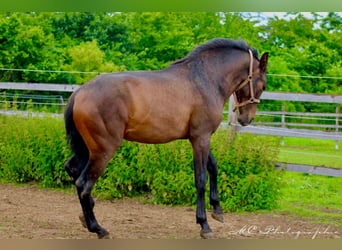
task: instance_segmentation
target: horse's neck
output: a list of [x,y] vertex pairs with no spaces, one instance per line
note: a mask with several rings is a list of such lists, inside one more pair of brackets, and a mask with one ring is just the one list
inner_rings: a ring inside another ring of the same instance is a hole
[[234,61],[236,62],[231,62],[230,65],[227,65],[228,70],[225,77],[224,76],[224,80],[220,82],[220,88],[224,89],[225,95],[225,103],[231,95],[237,90],[241,82],[248,78],[248,72],[249,66],[248,68],[249,63],[244,61]]

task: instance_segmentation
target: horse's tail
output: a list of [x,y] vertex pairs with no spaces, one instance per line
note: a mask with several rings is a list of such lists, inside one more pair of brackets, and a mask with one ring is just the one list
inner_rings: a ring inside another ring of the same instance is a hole
[[80,160],[85,160],[87,161],[89,157],[89,152],[87,147],[82,137],[76,127],[75,124],[73,117],[73,109],[75,97],[75,92],[70,98],[67,105],[64,113],[64,117],[66,133],[67,139],[72,151],[73,151],[75,159]]

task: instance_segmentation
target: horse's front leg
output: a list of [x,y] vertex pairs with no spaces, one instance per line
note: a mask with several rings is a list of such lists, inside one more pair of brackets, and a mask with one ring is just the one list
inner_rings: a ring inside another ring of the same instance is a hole
[[224,222],[224,218],[222,210],[220,206],[218,191],[217,184],[217,165],[216,161],[211,152],[210,151],[208,159],[207,168],[207,169],[210,176],[210,203],[213,207],[212,217],[216,220],[221,221],[219,222]]
[[208,223],[206,215],[205,206],[205,197],[206,175],[206,170],[208,160],[209,150],[210,138],[208,139],[196,139],[191,141],[193,149],[194,161],[194,165],[195,185],[197,194],[196,207],[196,222],[201,225],[201,230],[200,234],[202,238],[212,238],[213,236],[212,231]]

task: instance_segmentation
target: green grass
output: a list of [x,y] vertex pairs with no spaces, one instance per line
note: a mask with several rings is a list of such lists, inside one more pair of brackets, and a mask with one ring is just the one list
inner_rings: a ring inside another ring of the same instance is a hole
[[302,138],[284,138],[284,145],[280,147],[280,152],[277,161],[281,162],[303,164],[311,165],[316,166],[321,166],[338,168],[342,168],[342,143],[340,143],[340,149],[336,150],[335,147],[335,141],[331,140],[312,139]]
[[279,208],[276,210],[289,214],[309,219],[314,222],[327,224],[342,227],[342,179],[337,177],[330,177],[297,173],[285,172],[283,176],[283,184],[281,190],[281,198],[279,201]]
[[[280,190],[281,195],[278,201],[278,208],[274,211],[287,214],[285,215],[300,217],[316,223],[320,223],[337,226],[342,228],[342,178],[338,177],[331,177],[308,174],[297,173],[284,171],[282,177],[282,184]],[[338,168],[342,168],[342,143],[340,143],[340,149],[335,150],[335,141],[331,140],[312,139],[302,138],[291,138],[285,137],[283,145],[279,149],[279,154],[276,161],[281,162],[312,165]]]
[[[325,167],[340,168],[342,169],[342,142],[339,143],[339,149],[335,149],[335,141],[333,140],[315,139],[301,138],[283,137],[283,144],[279,148],[279,154],[276,160],[277,162],[281,162],[299,164],[304,164],[308,165]],[[274,138],[274,136],[265,136],[270,138]],[[275,137],[278,138],[280,144],[280,137]]]

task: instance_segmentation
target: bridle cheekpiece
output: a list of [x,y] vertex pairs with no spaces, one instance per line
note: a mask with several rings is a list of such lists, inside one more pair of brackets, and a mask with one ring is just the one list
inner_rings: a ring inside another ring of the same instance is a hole
[[[254,89],[252,78],[253,70],[253,55],[251,50],[249,48],[250,60],[249,73],[247,79],[242,82],[239,86],[234,92],[233,94],[235,101],[235,106],[233,110],[234,111],[236,111],[237,108],[244,106],[248,104],[256,103],[260,103],[260,99],[255,98]],[[249,83],[250,89],[250,98],[247,100],[243,102],[239,103],[238,99],[237,98],[236,92],[244,87],[244,86]]]

